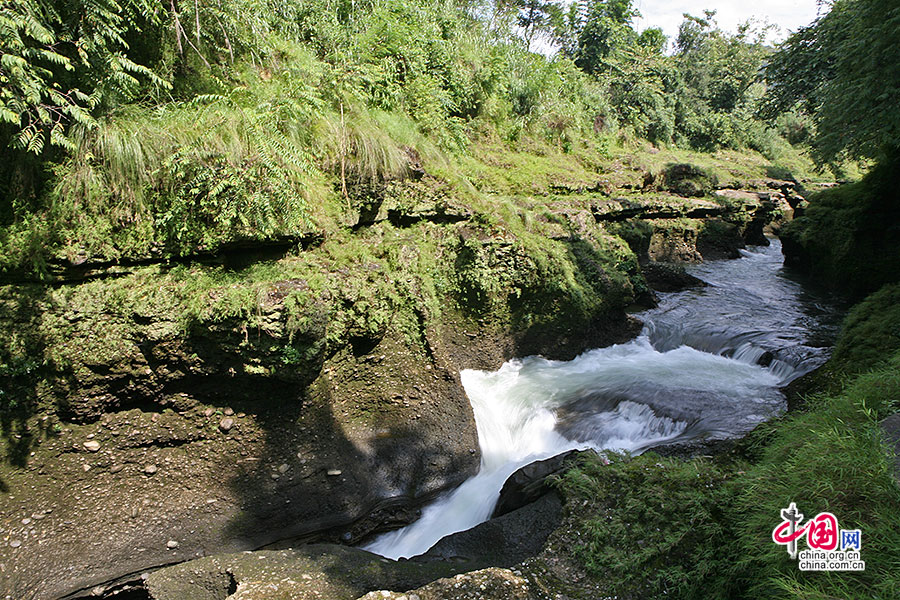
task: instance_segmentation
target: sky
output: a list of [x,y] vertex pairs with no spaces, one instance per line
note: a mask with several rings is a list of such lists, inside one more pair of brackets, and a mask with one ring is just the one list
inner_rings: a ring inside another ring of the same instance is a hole
[[683,19],[683,12],[702,17],[704,9],[717,10],[716,18],[719,25],[723,30],[734,32],[739,24],[752,17],[777,25],[781,29],[770,35],[769,41],[782,41],[788,33],[812,22],[817,16],[818,6],[815,0],[635,0],[635,5],[643,16],[635,21],[636,29],[641,30],[651,27],[661,27],[668,37],[671,44],[677,36],[678,28]]

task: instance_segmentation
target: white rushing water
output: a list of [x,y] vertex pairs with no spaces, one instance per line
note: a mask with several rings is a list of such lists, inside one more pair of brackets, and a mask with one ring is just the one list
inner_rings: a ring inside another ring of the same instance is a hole
[[[523,465],[576,448],[612,449],[639,452],[660,443],[678,439],[735,437],[782,410],[783,398],[776,388],[823,357],[796,341],[782,339],[792,317],[784,312],[794,310],[796,319],[802,318],[796,300],[800,287],[780,280],[770,283],[784,286],[781,305],[769,297],[760,323],[739,315],[741,307],[754,297],[746,288],[735,291],[728,273],[741,282],[746,270],[776,278],[780,261],[775,249],[746,254],[747,260],[721,264],[720,270],[704,265],[711,281],[723,280],[704,290],[667,295],[659,308],[644,314],[647,322],[642,336],[630,343],[589,351],[570,361],[551,361],[536,356],[508,362],[495,372],[463,371],[460,376],[473,408],[482,456],[479,474],[425,508],[420,519],[407,527],[381,536],[365,548],[388,558],[411,557],[425,552],[445,535],[472,528],[490,517],[506,479]],[[776,351],[765,367],[757,364],[773,347]]]
[[[578,433],[568,438],[560,432],[559,411],[575,399],[603,392],[652,387],[689,392],[696,389],[733,396],[759,396],[778,382],[777,376],[763,368],[684,347],[664,353],[656,352],[645,337],[628,344],[590,351],[569,362],[550,361],[535,357],[509,362],[496,372],[462,371],[461,377],[474,411],[482,457],[480,472],[451,493],[427,507],[418,521],[403,529],[383,535],[366,549],[390,558],[410,557],[425,552],[443,536],[471,528],[490,517],[504,482],[515,471],[526,464],[576,448],[618,449],[635,452],[681,435],[690,423],[657,413],[648,405],[628,400],[593,411],[578,420]],[[761,406],[757,421],[772,413]]]

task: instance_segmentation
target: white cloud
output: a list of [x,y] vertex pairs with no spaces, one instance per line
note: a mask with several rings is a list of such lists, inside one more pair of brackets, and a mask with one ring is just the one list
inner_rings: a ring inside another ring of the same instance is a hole
[[717,10],[716,18],[719,25],[724,30],[734,32],[739,24],[751,18],[772,23],[780,28],[769,39],[777,42],[785,38],[788,33],[811,23],[817,16],[818,6],[816,0],[718,0],[635,0],[635,5],[643,17],[635,22],[639,31],[651,27],[661,27],[672,43],[677,35],[678,28],[683,19],[683,12],[702,17],[704,9]]

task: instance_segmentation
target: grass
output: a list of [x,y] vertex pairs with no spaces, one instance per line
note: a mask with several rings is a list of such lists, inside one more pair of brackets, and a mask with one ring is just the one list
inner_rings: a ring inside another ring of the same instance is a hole
[[0,272],[45,274],[49,262],[66,261],[70,263],[187,256],[201,252],[215,252],[222,246],[300,236],[312,231],[331,235],[347,224],[347,201],[341,196],[342,181],[352,188],[407,178],[411,162],[419,161],[455,180],[443,153],[406,114],[369,109],[351,97],[337,106],[324,100],[329,83],[328,67],[301,46],[289,46],[270,64],[253,67],[241,64],[231,73],[233,81],[218,81],[219,93],[200,95],[191,100],[148,106],[127,104],[101,120],[95,129],[74,131],[78,151],[52,167],[50,182],[37,204],[4,216],[0,231]]
[[670,164],[691,164],[710,173],[722,186],[741,187],[745,182],[770,178],[785,179],[791,177],[799,181],[810,180],[816,181],[827,180],[826,174],[817,172],[811,160],[799,150],[791,148],[790,167],[786,167],[778,162],[751,150],[721,150],[711,153],[704,153],[673,147],[665,147],[656,152],[634,152],[633,165],[649,172],[660,173]]
[[[835,361],[846,366],[843,388],[808,398],[805,410],[762,426],[742,442],[740,454],[683,461],[647,454],[628,459],[610,454],[608,466],[598,458],[588,460],[562,478],[561,487],[570,498],[572,546],[567,550],[609,595],[624,598],[775,598],[791,599],[896,598],[900,592],[900,546],[895,535],[900,528],[900,486],[878,422],[900,410],[900,351],[896,346],[895,286],[886,288],[856,308],[846,320]],[[802,572],[781,546],[772,543],[771,532],[780,520],[780,510],[793,501],[808,519],[824,510],[836,514],[841,528],[862,530],[864,570],[860,573]],[[885,343],[883,352],[876,352],[876,344]]]
[[[742,478],[733,514],[740,515],[735,527],[738,538],[736,575],[750,595],[783,598],[894,598],[900,589],[900,546],[896,542],[896,532],[900,526],[900,489],[878,427],[879,419],[900,409],[900,353],[895,353],[886,365],[853,379],[842,393],[811,399],[806,412],[792,416],[779,423],[759,462]],[[862,554],[867,569],[862,573],[801,573],[781,548],[769,543],[768,535],[778,519],[779,510],[794,500],[805,514],[811,516],[826,510],[835,514],[843,528],[863,530]]]
[[729,472],[708,461],[700,460],[685,462],[678,459],[663,458],[651,453],[633,458],[611,452],[603,458],[592,457],[564,475],[560,482],[569,506],[577,506],[575,523],[571,525],[578,540],[570,551],[592,577],[601,584],[604,596],[622,598],[656,598],[707,597],[706,581],[720,568],[719,547],[728,545],[728,538],[720,513],[731,497],[725,485]]
[[846,318],[841,336],[836,346],[833,358],[833,362],[838,364],[843,371],[850,373],[857,373],[873,367],[886,360],[895,352],[900,349],[900,283],[886,286],[860,303],[854,306]]

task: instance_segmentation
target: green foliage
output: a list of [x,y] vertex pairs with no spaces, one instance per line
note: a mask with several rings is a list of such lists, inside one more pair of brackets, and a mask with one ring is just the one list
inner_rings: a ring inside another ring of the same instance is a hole
[[900,193],[897,186],[897,175],[900,171],[900,152],[894,152],[893,156],[876,166],[860,181],[820,192],[810,198],[810,206],[806,213],[783,228],[781,232],[787,260],[809,272],[823,284],[851,296],[860,297],[872,292],[886,284],[900,280],[900,250],[896,243],[900,229]]
[[585,459],[580,466],[567,472],[559,482],[569,504],[574,507],[577,520],[573,528],[579,532],[579,542],[570,551],[602,586],[606,595],[624,598],[670,598],[715,597],[715,593],[707,587],[709,578],[720,570],[720,548],[728,547],[729,541],[723,522],[723,509],[732,498],[726,483],[728,471],[699,458],[691,461],[660,457],[651,453],[632,458],[608,452],[603,459],[596,456]]
[[621,0],[611,1],[605,0],[598,2],[590,2],[587,8],[587,18],[578,34],[578,52],[576,58],[576,64],[585,71],[596,74],[608,72],[611,66],[608,61],[616,54],[635,44],[637,37],[631,25],[631,21],[638,13],[633,9],[631,0]]
[[888,146],[896,146],[900,131],[900,115],[895,100],[900,94],[900,77],[896,65],[900,63],[900,47],[897,43],[897,32],[900,28],[900,4],[895,0],[836,0],[827,14],[808,27],[801,29],[786,40],[767,68],[770,93],[764,114],[773,117],[798,105],[815,120],[814,150],[821,162],[839,161],[844,158],[879,158]]
[[764,89],[760,81],[760,72],[769,51],[764,44],[769,27],[756,28],[750,23],[743,24],[736,34],[727,34],[717,27],[714,19],[715,11],[707,11],[704,18],[687,15],[681,27],[674,56],[665,56],[666,39],[660,30],[648,29],[638,35],[630,22],[637,13],[631,0],[612,1],[575,2],[556,19],[555,38],[563,54],[572,57],[580,68],[601,78],[608,85],[610,99],[620,122],[636,135],[657,144],[674,143],[707,151],[723,148],[753,148],[772,158],[785,153],[778,143],[779,135],[759,121],[754,114]]
[[[759,462],[741,479],[741,493],[730,514],[736,515],[738,542],[734,549],[738,567],[728,574],[751,597],[792,598],[895,598],[899,585],[896,566],[900,558],[895,532],[900,525],[900,492],[887,451],[879,434],[878,420],[900,409],[900,354],[895,352],[888,365],[854,380],[841,395],[813,400],[806,411],[782,421]],[[859,573],[806,573],[798,571],[796,562],[788,558],[783,548],[771,543],[770,533],[778,520],[779,510],[795,500],[804,514],[812,516],[821,511],[830,511],[838,517],[841,527],[863,530],[863,556],[867,570]]]
[[668,40],[662,29],[657,27],[650,27],[641,32],[637,39],[638,45],[647,49],[655,54],[663,54],[666,48]]
[[90,110],[114,100],[133,98],[140,88],[139,77],[158,87],[167,87],[167,83],[149,68],[127,57],[127,36],[140,33],[142,23],[153,24],[157,4],[147,0],[131,0],[121,5],[112,0],[79,0],[71,2],[52,2],[48,0],[24,0],[17,2],[4,2],[0,8],[0,52],[3,76],[0,82],[0,141],[20,151],[39,155],[52,145],[67,151],[76,150],[75,142],[67,135],[70,124],[90,126],[94,123]]
[[516,15],[515,23],[523,29],[526,47],[530,48],[535,35],[549,32],[558,7],[555,1],[529,0],[501,0],[497,3],[500,11],[514,11]]
[[[380,184],[404,179],[421,166],[452,178],[468,152],[484,144],[515,144],[538,154],[607,155],[617,133],[622,139],[646,138],[658,145],[675,143],[705,148],[753,146],[772,158],[790,154],[776,136],[748,118],[756,88],[744,89],[756,50],[749,38],[699,32],[717,43],[697,43],[692,51],[712,55],[690,62],[723,71],[744,96],[732,106],[707,107],[723,93],[694,93],[684,80],[686,57],[663,56],[664,38],[658,30],[638,35],[630,25],[636,10],[630,0],[553,3],[498,3],[494,12],[466,2],[406,0],[293,0],[284,4],[265,0],[204,0],[167,5],[131,0],[116,6],[91,1],[32,0],[5,8],[4,60],[15,62],[13,48],[32,65],[5,87],[6,97],[55,89],[84,91],[86,97],[65,110],[78,111],[78,118],[50,110],[54,139],[68,140],[51,153],[16,152],[0,165],[0,270],[42,272],[63,260],[74,262],[185,255],[251,239],[277,239],[318,228],[332,230],[355,218],[340,213],[357,209]],[[551,26],[562,53],[553,59],[529,52],[517,34],[537,35]],[[78,29],[75,14],[97,8],[89,29]],[[17,129],[9,122],[0,128],[11,140]],[[54,67],[39,46],[64,61]],[[69,56],[73,42],[91,52]],[[527,19],[518,30],[514,19]]]
[[845,372],[854,373],[870,368],[889,358],[893,354],[900,350],[900,283],[886,286],[855,306],[846,317],[840,336],[836,344],[833,360]]
[[[122,115],[105,123],[98,131],[86,134],[78,154],[62,168],[67,169],[54,193],[50,217],[74,225],[66,238],[83,240],[85,254],[115,255],[142,250],[140,242],[158,244],[163,252],[177,255],[216,248],[223,241],[297,235],[309,229],[304,189],[315,180],[315,170],[293,127],[305,108],[289,99],[245,105],[223,98],[212,99],[202,110],[176,104],[158,112],[134,111],[130,119]],[[94,240],[77,226],[87,216],[93,217],[86,225],[107,224]]]
[[[208,97],[189,103],[174,103],[154,109],[131,107],[99,121],[96,127],[75,129],[71,135],[77,142],[77,152],[55,168],[55,185],[46,196],[44,210],[33,216],[23,210],[13,216],[18,220],[0,238],[7,269],[27,267],[39,271],[48,254],[70,260],[136,258],[152,255],[184,255],[244,239],[269,239],[301,235],[311,229],[307,199],[319,192],[321,175],[307,149],[308,130],[314,119],[307,89],[297,83],[282,97],[254,97],[239,90],[228,96]],[[42,243],[46,248],[32,256],[23,252],[23,244]]]
[[679,134],[685,137],[693,147],[710,150],[720,147],[742,148],[748,146],[764,153],[768,149],[759,137],[762,126],[752,118],[763,89],[759,83],[759,75],[769,52],[764,43],[769,28],[754,29],[750,23],[741,24],[736,35],[726,34],[717,27],[714,19],[715,11],[706,11],[704,18],[685,15],[676,43],[678,71],[681,77],[677,113]]

